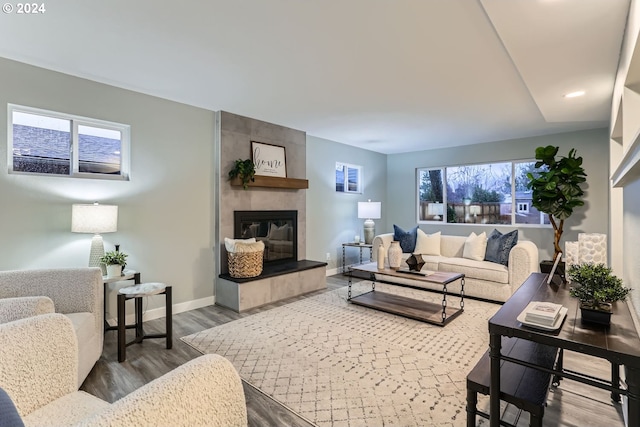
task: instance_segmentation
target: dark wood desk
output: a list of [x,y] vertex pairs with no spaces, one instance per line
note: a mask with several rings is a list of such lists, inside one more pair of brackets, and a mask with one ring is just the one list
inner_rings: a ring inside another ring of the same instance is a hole
[[[525,365],[522,361],[503,356],[501,352],[502,337],[515,337],[555,347],[585,354],[608,360],[612,365],[611,381],[590,377],[564,368],[560,365],[556,370],[545,370],[562,378],[567,378],[610,391],[614,400],[621,394],[628,396],[628,426],[640,426],[640,341],[627,304],[623,302],[615,303],[610,327],[582,324],[578,300],[569,296],[570,284],[550,285],[546,284],[547,274],[533,273],[513,295],[489,321],[491,369],[490,402],[490,426],[496,427],[500,426],[500,369],[501,359]],[[530,301],[549,301],[561,304],[568,308],[568,313],[559,331],[545,332],[522,325],[516,318]],[[618,369],[621,364],[625,367],[627,390],[621,389],[619,383]]]

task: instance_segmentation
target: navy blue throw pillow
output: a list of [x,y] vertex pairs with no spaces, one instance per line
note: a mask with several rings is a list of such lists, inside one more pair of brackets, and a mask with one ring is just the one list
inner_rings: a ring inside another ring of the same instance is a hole
[[8,394],[0,387],[0,427],[24,427],[24,424],[20,416],[17,411],[13,402]]
[[418,226],[417,226],[409,231],[405,231],[401,228],[394,224],[394,241],[398,241],[402,249],[403,253],[412,253],[415,248],[417,237],[417,232]]
[[509,254],[511,249],[517,244],[518,238],[518,229],[505,234],[500,233],[497,229],[494,229],[490,235],[488,236],[485,257],[485,261],[488,261],[508,266]]

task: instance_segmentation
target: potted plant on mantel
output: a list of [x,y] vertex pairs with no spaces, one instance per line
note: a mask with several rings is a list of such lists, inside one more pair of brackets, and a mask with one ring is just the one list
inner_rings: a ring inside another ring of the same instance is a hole
[[245,190],[248,189],[248,182],[255,182],[255,165],[251,159],[239,159],[235,161],[234,166],[229,172],[229,179],[232,180],[236,178],[240,179]]
[[[581,186],[586,180],[586,173],[582,167],[583,157],[576,157],[576,149],[571,149],[566,157],[555,158],[559,148],[550,145],[536,148],[535,155],[536,161],[535,166],[540,171],[527,173],[528,180],[527,187],[532,190],[532,206],[541,212],[547,214],[554,231],[554,256],[552,261],[541,261],[541,271],[549,273],[555,259],[563,253],[560,244],[565,220],[573,214],[574,208],[584,205],[583,197],[584,193]],[[559,270],[560,275],[564,270],[564,264]]]
[[118,251],[108,251],[100,258],[100,262],[106,265],[107,273],[107,277],[118,277],[122,275],[122,270],[126,264],[126,259],[128,255],[122,252]]
[[579,286],[575,286],[570,289],[570,295],[579,299],[581,303],[580,307],[583,321],[598,324],[609,325],[612,312],[612,303],[618,301],[623,301],[627,296],[631,289],[623,286],[621,279],[612,274],[612,269],[607,267],[603,264],[586,263],[571,265],[567,273],[573,281],[578,282]]

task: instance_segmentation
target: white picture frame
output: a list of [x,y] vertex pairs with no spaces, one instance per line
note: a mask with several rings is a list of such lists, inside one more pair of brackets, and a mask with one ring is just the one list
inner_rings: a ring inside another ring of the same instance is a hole
[[255,141],[251,141],[251,155],[255,168],[255,175],[278,177],[287,178],[286,167],[286,160],[285,147],[281,146],[263,143]]

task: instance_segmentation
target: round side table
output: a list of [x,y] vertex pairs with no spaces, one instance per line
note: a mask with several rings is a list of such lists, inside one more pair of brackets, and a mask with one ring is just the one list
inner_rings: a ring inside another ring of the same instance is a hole
[[[126,347],[135,343],[140,343],[145,339],[162,338],[166,338],[166,349],[172,349],[172,287],[162,283],[141,283],[134,286],[122,288],[118,291],[117,300],[117,305],[118,353],[118,361],[123,362],[126,358]],[[143,317],[142,298],[154,295],[160,295],[165,294],[166,316],[166,330],[164,334],[154,334],[148,335],[144,333],[143,326]],[[130,299],[135,299],[135,322],[133,325],[135,328],[135,340],[126,343],[126,331],[127,327],[126,323],[125,302]]]

